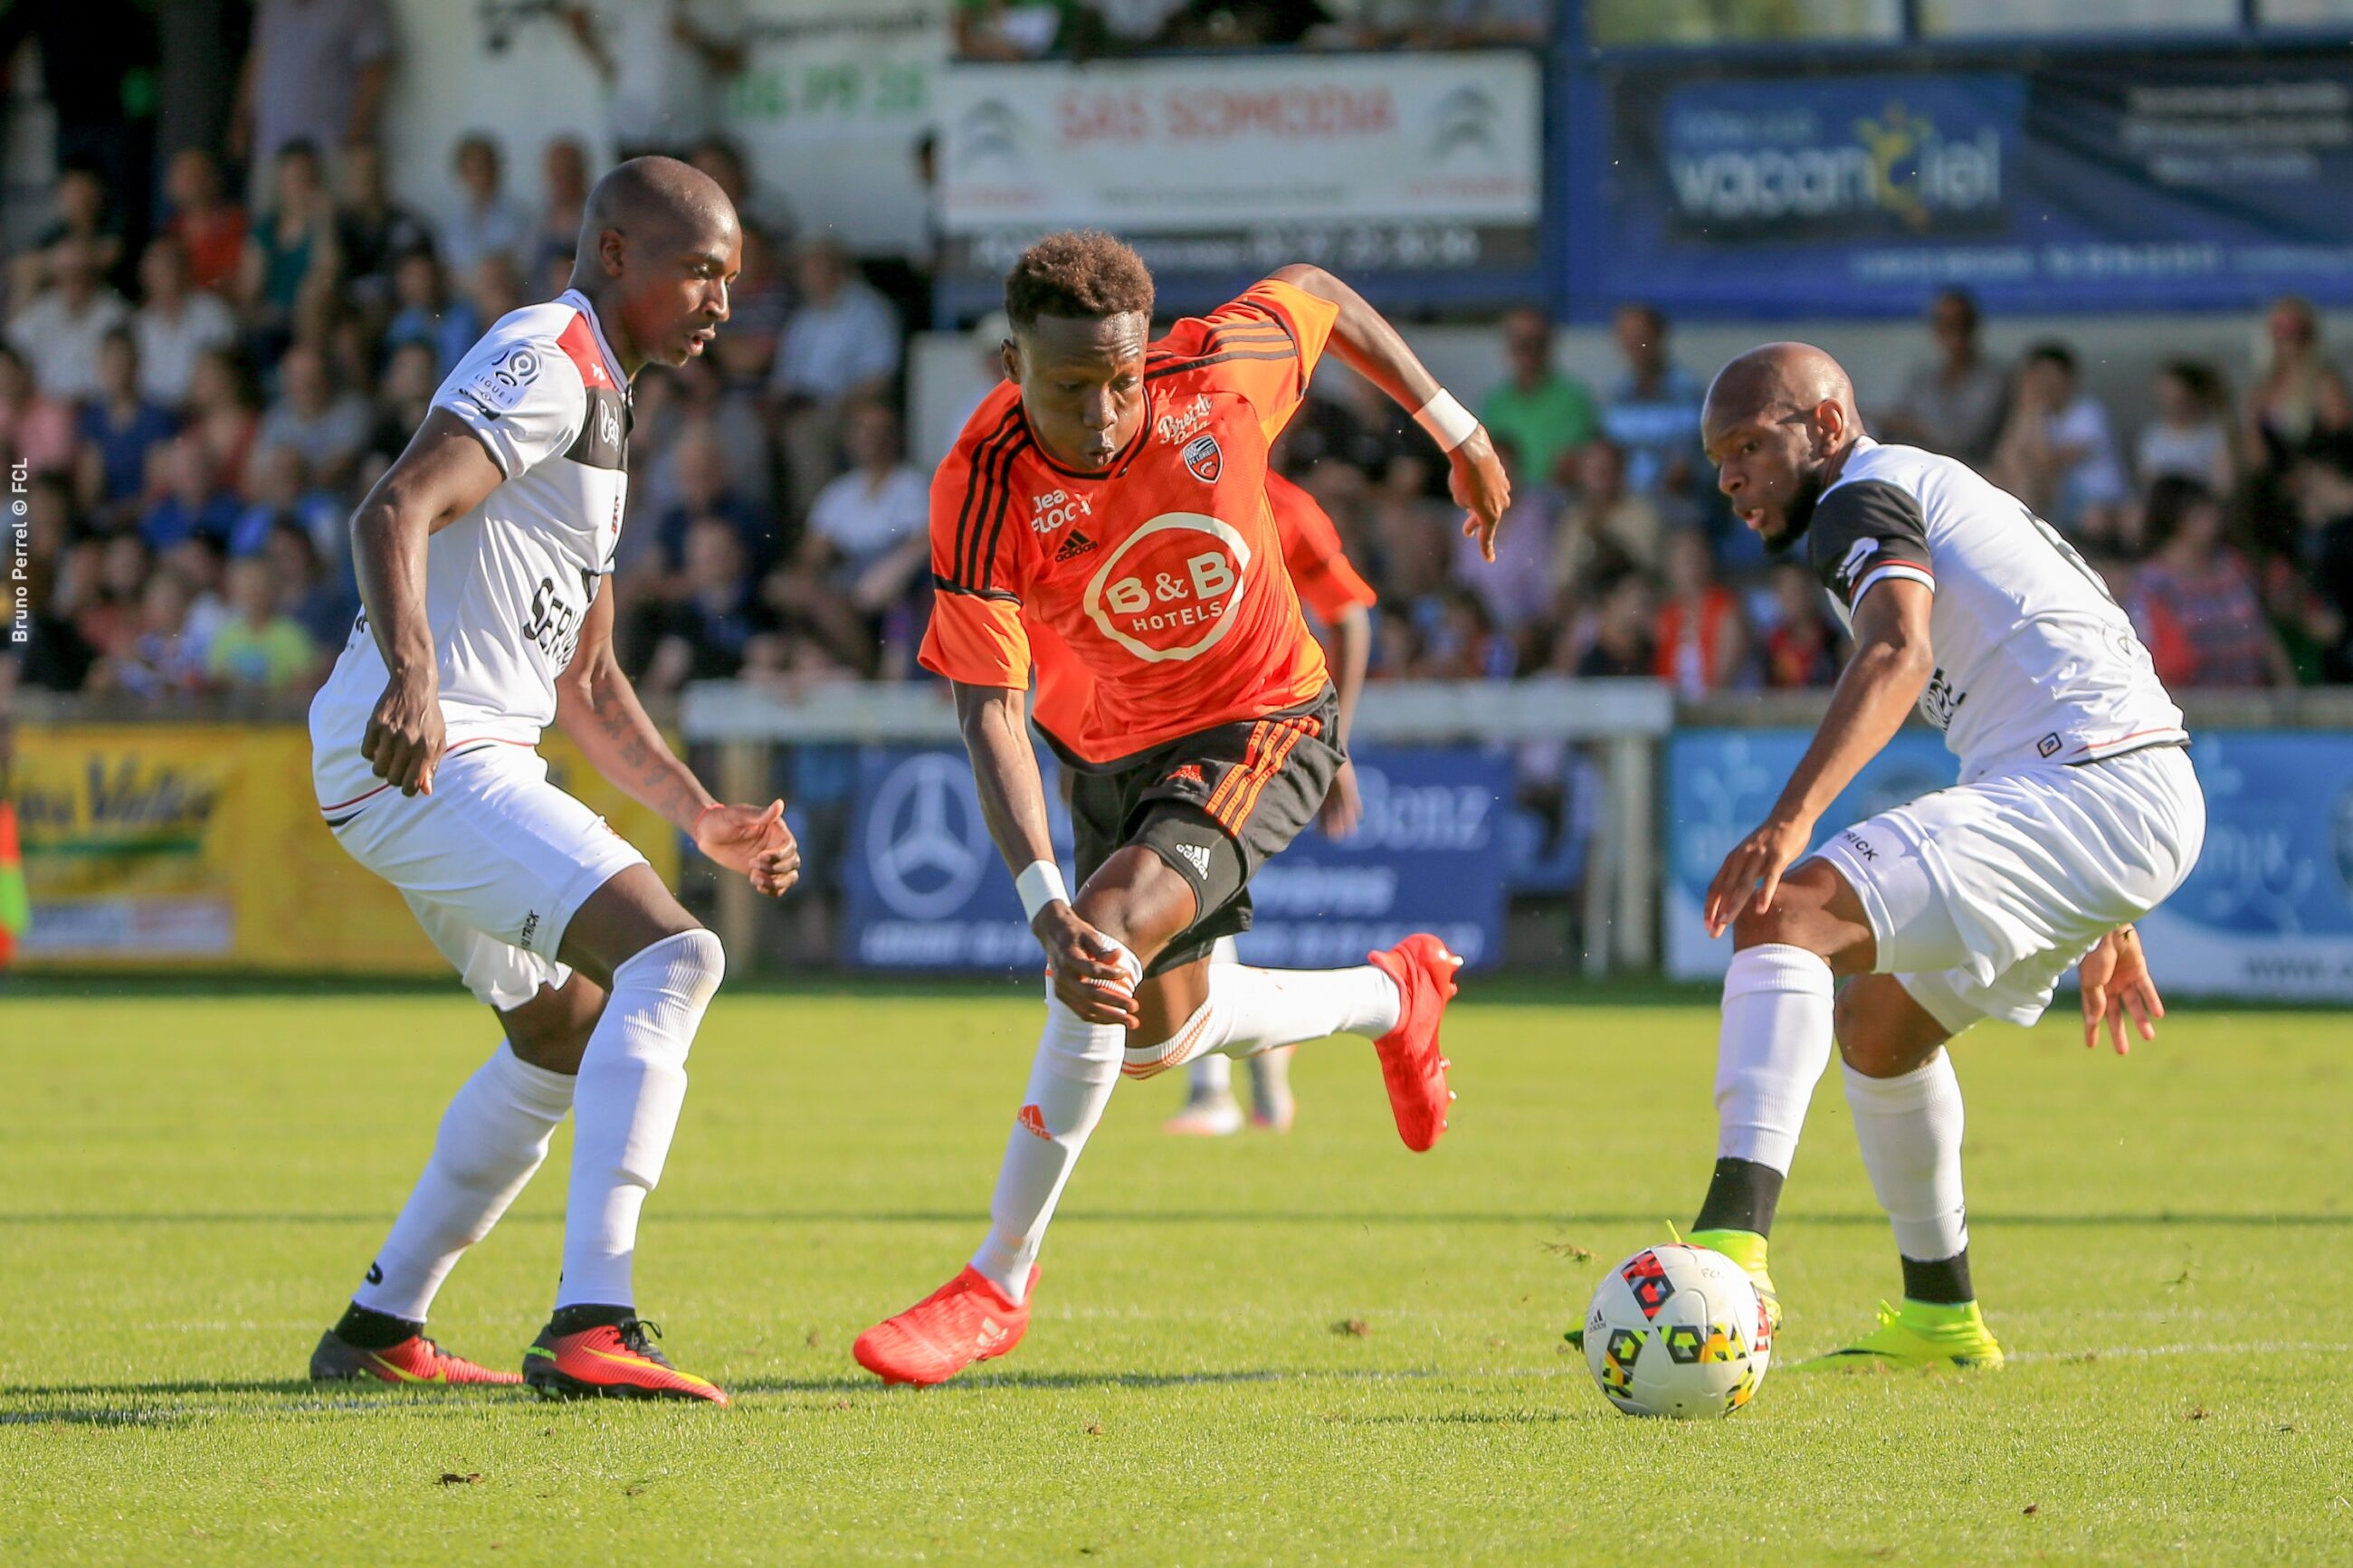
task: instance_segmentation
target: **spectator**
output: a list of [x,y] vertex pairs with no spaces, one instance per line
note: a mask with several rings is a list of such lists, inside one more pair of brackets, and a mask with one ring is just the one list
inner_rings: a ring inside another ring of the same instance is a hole
[[76,459],[77,441],[73,414],[68,405],[39,389],[29,360],[11,343],[0,342],[0,450],[36,476],[69,470]]
[[342,149],[374,141],[395,47],[384,0],[257,0],[249,49],[231,123],[231,151],[256,169],[268,168],[287,146],[303,142],[315,150]]
[[[1311,36],[1330,26],[1335,18],[1322,0],[1188,0],[1172,15],[1161,37],[1171,47],[1192,48],[1249,49],[1311,42]],[[1101,47],[1101,25],[1080,6],[1077,16],[1066,20],[1056,47],[1064,52],[1085,52]]]
[[341,195],[334,219],[338,258],[355,301],[375,313],[388,310],[393,291],[392,275],[399,257],[433,245],[432,232],[424,221],[392,197],[386,184],[383,154],[372,142],[349,147],[342,158],[338,182]]
[[1763,676],[1766,686],[1778,689],[1821,688],[1834,684],[1839,674],[1838,632],[1823,610],[1823,592],[1812,574],[1798,563],[1786,561],[1774,566],[1769,582],[1776,616],[1763,641]]
[[22,659],[18,678],[24,686],[56,691],[76,691],[83,687],[97,654],[82,637],[74,620],[83,595],[95,591],[105,544],[95,537],[82,537],[69,486],[62,476],[52,473],[37,476],[26,489],[25,548],[20,577],[12,564],[11,573],[30,613],[30,625],[17,656]]
[[336,269],[333,207],[323,182],[319,151],[309,142],[297,141],[285,144],[277,154],[272,204],[248,237],[237,294],[259,337],[274,349],[296,334],[298,311],[323,319]]
[[378,380],[368,450],[394,458],[405,448],[428,413],[442,376],[433,348],[427,342],[408,341],[393,350]]
[[577,43],[587,53],[605,86],[606,129],[621,160],[649,153],[680,154],[714,128],[716,107],[723,101],[728,82],[745,64],[744,6],[739,0],[590,0],[559,6]]
[[209,151],[191,147],[174,153],[167,170],[165,195],[171,214],[166,229],[178,243],[185,258],[188,286],[195,289],[221,294],[235,289],[242,265],[248,236],[248,217],[243,206],[225,199],[220,168]]
[[1668,510],[1658,499],[1627,490],[1624,451],[1609,439],[1597,437],[1577,454],[1575,466],[1576,487],[1555,537],[1549,580],[1556,593],[1610,579],[1630,569],[1653,573],[1662,565]]
[[231,350],[212,350],[200,354],[191,381],[183,437],[194,437],[211,468],[213,485],[219,489],[239,493],[244,488],[246,468],[259,426],[259,400],[248,361]]
[[1516,642],[1552,607],[1553,595],[1548,572],[1556,526],[1562,506],[1560,495],[1549,483],[1528,478],[1514,441],[1493,431],[1494,448],[1512,483],[1512,502],[1494,536],[1495,559],[1490,563],[1483,556],[1478,538],[1457,531],[1451,541],[1452,579],[1479,600],[1488,625]]
[[290,446],[273,446],[257,453],[248,503],[240,510],[227,536],[227,550],[233,561],[265,553],[277,531],[288,527],[300,529],[315,541],[329,541],[340,534],[347,520],[347,509],[330,492],[313,486],[301,451]]
[[2274,301],[2267,316],[2264,357],[2250,391],[2247,408],[2247,458],[2252,466],[2276,474],[2287,473],[2298,457],[2353,430],[2353,398],[2344,379],[2328,362],[2321,340],[2319,318],[2309,301],[2290,295]]
[[2247,688],[2293,683],[2293,669],[2266,617],[2255,578],[2244,559],[2223,542],[2224,510],[2211,492],[2192,480],[2168,477],[2152,487],[2146,522],[2152,553],[2138,574],[2132,605],[2133,619],[2156,662],[2158,676],[2170,687]]
[[1613,320],[1616,340],[1628,369],[1609,396],[1602,416],[1602,429],[1626,454],[1627,489],[1641,495],[1684,496],[1691,490],[1699,444],[1703,388],[1689,374],[1668,358],[1669,322],[1654,306],[1621,305]]
[[126,327],[109,333],[100,347],[98,393],[82,405],[79,423],[80,447],[77,487],[80,504],[104,531],[112,532],[132,522],[139,514],[150,469],[151,453],[176,435],[177,421],[167,409],[141,396],[141,374],[133,333]]
[[533,248],[534,231],[531,217],[503,190],[503,159],[498,142],[486,132],[475,132],[459,138],[453,150],[452,165],[459,193],[459,205],[440,236],[440,255],[453,277],[470,277],[482,259],[498,255],[520,270]]
[[1514,670],[1515,651],[1511,639],[1499,634],[1479,595],[1457,584],[1416,607],[1425,626],[1421,652],[1413,674],[1419,679],[1457,681],[1509,679]]
[[843,418],[850,403],[886,396],[898,368],[899,341],[896,314],[880,294],[851,273],[847,255],[829,239],[816,239],[798,247],[797,274],[801,304],[786,326],[770,381],[770,395],[780,405],[794,514],[804,516],[818,492],[836,471]]
[[577,138],[561,135],[548,140],[542,148],[543,207],[535,227],[530,272],[534,277],[568,276],[580,243],[590,184],[587,152]]
[[227,571],[227,599],[232,615],[211,639],[205,662],[211,684],[233,691],[280,691],[305,684],[318,663],[318,652],[303,627],[279,606],[280,589],[269,560],[258,554],[233,561]]
[[1681,696],[1696,700],[1731,688],[1739,675],[1747,651],[1747,627],[1736,595],[1715,580],[1713,556],[1704,534],[1689,529],[1676,532],[1668,542],[1665,574],[1668,596],[1657,614],[1655,674],[1673,683]]
[[746,226],[741,232],[741,272],[729,292],[730,310],[728,323],[703,357],[713,361],[731,390],[746,389],[756,395],[768,375],[791,312],[792,296],[776,252],[758,228]]
[[745,155],[736,141],[723,135],[705,135],[694,144],[688,161],[719,184],[738,211],[746,237],[755,230],[772,247],[786,247],[794,241],[798,226],[797,215],[781,191],[754,181]]
[[866,402],[851,407],[845,421],[845,444],[852,467],[821,489],[812,507],[802,543],[802,562],[830,584],[839,600],[870,624],[869,645],[882,616],[908,595],[929,563],[929,477],[905,461],[898,416],[886,405]]
[[672,694],[689,680],[730,679],[741,672],[755,640],[776,630],[775,618],[754,593],[747,561],[734,530],[723,521],[705,517],[689,527],[683,552],[683,595],[660,613],[652,655],[640,689]]
[[2341,438],[2332,445],[2318,445],[2306,452],[2290,476],[2300,523],[2295,556],[2274,563],[2289,602],[2285,616],[2274,612],[2305,646],[2312,678],[2334,683],[2353,682],[2353,438]]
[[1075,53],[1091,36],[1098,21],[1079,0],[1045,0],[1041,3],[1018,3],[1015,0],[954,0],[951,13],[955,57],[977,61],[1013,61],[1040,58],[1053,52]]
[[237,323],[227,306],[214,293],[190,288],[185,249],[180,240],[167,235],[151,242],[142,258],[140,269],[143,300],[133,320],[143,396],[174,409],[186,402],[198,357],[205,351],[227,347],[237,340]]
[[92,395],[99,391],[99,348],[107,335],[130,321],[128,303],[103,282],[94,253],[86,240],[76,237],[58,242],[47,251],[49,284],[9,321],[6,336],[10,344],[25,357],[42,393],[67,403]]
[[2017,391],[1989,477],[2065,531],[2097,547],[2113,542],[2128,492],[2105,406],[2078,385],[2076,358],[2066,345],[2051,341],[2030,349],[2021,364]]
[[1432,500],[1428,493],[1430,464],[1417,453],[1407,452],[1391,458],[1366,500],[1366,551],[1385,604],[1402,611],[1438,593],[1447,581],[1457,514],[1446,504]]
[[385,331],[385,346],[393,350],[410,342],[423,343],[432,351],[437,379],[455,366],[481,333],[471,303],[448,298],[445,275],[433,251],[415,251],[400,258],[395,268],[395,313]]
[[1982,470],[1989,464],[2003,426],[2009,391],[2007,371],[1983,358],[1978,341],[1980,317],[1974,297],[1966,289],[1949,289],[1938,293],[1931,306],[1927,323],[1937,352],[1936,360],[1913,369],[1896,403],[1883,413],[1882,437],[1952,457]]
[[330,576],[312,533],[298,523],[281,521],[271,531],[265,551],[281,591],[280,607],[302,627],[314,647],[323,652],[340,648],[353,632],[360,602],[349,575]]
[[70,614],[76,637],[90,656],[90,679],[98,679],[98,665],[109,658],[127,656],[139,630],[140,599],[153,571],[153,554],[137,534],[122,534],[107,541],[100,547],[91,583],[79,588],[61,583],[60,614]]
[[[58,170],[91,170],[100,190],[142,197],[141,209],[131,213],[130,246],[143,244],[144,195],[152,184],[153,86],[156,45],[155,5],[140,0],[15,0],[0,8],[0,62],[8,61],[29,37],[38,49],[40,94],[47,103],[54,160]],[[124,254],[120,248],[99,264],[110,271]]]
[[152,488],[157,496],[139,520],[138,532],[152,550],[159,553],[166,552],[198,532],[226,541],[236,522],[239,508],[234,495],[216,484],[215,471],[205,448],[193,436],[185,435],[155,450]]
[[97,689],[121,691],[153,700],[193,696],[202,689],[206,679],[207,649],[190,626],[192,600],[187,584],[174,573],[165,570],[150,576],[141,593],[136,625],[123,651],[101,659],[91,673]]
[[54,194],[58,216],[35,237],[32,246],[18,260],[12,283],[14,299],[28,300],[40,289],[47,254],[63,240],[78,239],[85,243],[101,277],[111,288],[124,281],[125,242],[121,217],[108,210],[105,189],[97,174],[87,167],[61,168]]
[[653,489],[667,495],[655,520],[654,531],[661,559],[668,569],[682,569],[687,539],[694,524],[710,519],[724,522],[736,536],[739,548],[752,570],[763,570],[777,554],[769,513],[735,485],[730,444],[712,419],[690,417],[681,426],[663,458],[657,460],[659,480]]
[[1651,605],[1649,584],[1641,573],[1626,572],[1607,585],[1602,594],[1590,643],[1576,661],[1575,673],[1578,679],[1649,678],[1655,674],[1656,646],[1651,632]]
[[1555,366],[1553,325],[1545,313],[1533,308],[1514,310],[1504,318],[1503,332],[1511,377],[1489,392],[1480,409],[1480,420],[1498,440],[1509,439],[1522,454],[1523,470],[1541,484],[1558,485],[1567,482],[1562,460],[1598,433],[1595,411],[1587,388]]
[[266,464],[272,450],[282,447],[298,452],[309,472],[322,485],[335,488],[348,474],[352,465],[367,445],[372,417],[366,400],[356,393],[337,391],[323,355],[316,348],[299,343],[288,351],[280,366],[280,396],[263,417],[256,437],[253,462]]
[[2142,430],[2137,447],[2137,475],[2144,489],[2168,475],[2194,479],[2221,496],[2233,490],[2236,473],[2227,395],[2220,376],[2210,365],[2185,359],[2170,359],[2160,366],[2154,384],[2158,416]]

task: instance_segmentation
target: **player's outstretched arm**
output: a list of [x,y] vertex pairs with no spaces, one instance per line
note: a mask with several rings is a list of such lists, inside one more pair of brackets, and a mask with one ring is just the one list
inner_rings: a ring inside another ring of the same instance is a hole
[[800,851],[784,820],[781,798],[765,807],[719,804],[670,747],[639,702],[613,650],[614,596],[608,584],[590,603],[573,658],[557,683],[556,723],[602,776],[691,837],[702,852],[717,864],[748,878],[755,890],[779,898],[798,879]]
[[427,542],[431,534],[479,506],[505,477],[479,437],[454,415],[438,408],[429,414],[406,448],[372,488],[350,521],[353,562],[367,626],[389,672],[388,683],[370,720],[360,749],[377,776],[399,786],[405,795],[428,794],[446,738],[438,702],[436,653],[426,608]]
[[1919,583],[1891,579],[1870,589],[1853,612],[1855,650],[1833,690],[1825,717],[1765,823],[1734,847],[1717,871],[1704,903],[1704,917],[1710,937],[1721,935],[1750,900],[1758,914],[1767,911],[1783,873],[1810,847],[1820,815],[1894,735],[1919,697],[1935,667],[1928,627],[1934,591]]
[[2146,954],[2135,927],[2126,923],[2109,933],[2078,963],[2085,1047],[2095,1047],[2099,1028],[2105,1022],[2116,1054],[2128,1054],[2130,1047],[2124,1026],[2128,1014],[2143,1041],[2155,1041],[2157,1021],[2165,1017],[2165,1009],[2147,964]]
[[[1334,739],[1342,751],[1346,752],[1369,661],[1371,629],[1369,612],[1361,605],[1354,605],[1335,619],[1332,629],[1335,644],[1334,676],[1338,698]],[[1319,813],[1319,824],[1329,837],[1341,840],[1353,833],[1362,817],[1362,799],[1352,760],[1343,764]]]
[[1494,531],[1510,503],[1510,483],[1485,429],[1429,372],[1395,328],[1350,286],[1320,267],[1300,263],[1279,269],[1271,277],[1339,307],[1330,341],[1345,363],[1372,381],[1418,421],[1450,456],[1451,497],[1467,512],[1462,532],[1478,537],[1485,558],[1493,562]]
[[1021,892],[1031,930],[1045,950],[1057,998],[1089,1023],[1134,1026],[1140,1021],[1128,976],[1108,955],[1103,938],[1071,906],[1053,856],[1045,795],[1026,724],[1026,693],[1017,689],[955,682],[953,687],[959,724],[973,766],[976,789],[988,828]]

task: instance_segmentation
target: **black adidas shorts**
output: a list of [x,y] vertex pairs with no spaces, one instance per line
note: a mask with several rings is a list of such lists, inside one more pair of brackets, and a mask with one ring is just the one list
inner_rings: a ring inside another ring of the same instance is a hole
[[1315,702],[1300,710],[1225,724],[1173,740],[1104,772],[1072,771],[1071,803],[1079,882],[1082,885],[1118,848],[1135,843],[1152,850],[1193,885],[1199,914],[1145,969],[1149,976],[1205,958],[1219,938],[1247,931],[1252,921],[1249,879],[1314,819],[1346,757],[1331,742],[1337,709],[1336,693],[1328,686]]

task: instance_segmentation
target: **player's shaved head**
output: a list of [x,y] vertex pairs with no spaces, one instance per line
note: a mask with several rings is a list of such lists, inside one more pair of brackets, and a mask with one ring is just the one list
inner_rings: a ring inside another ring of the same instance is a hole
[[662,156],[646,156],[625,162],[600,177],[589,194],[570,285],[591,299],[602,326],[630,376],[648,360],[677,366],[706,349],[729,314],[728,289],[741,268],[742,231],[733,203],[715,181],[686,163]]
[[691,165],[670,157],[654,155],[634,158],[613,168],[596,182],[586,203],[580,247],[583,256],[593,253],[604,230],[612,229],[656,242],[674,243],[681,235],[734,235],[739,223],[732,203],[716,181]]
[[1708,389],[1703,413],[1703,438],[1707,457],[1718,470],[1718,487],[1743,521],[1778,552],[1788,549],[1805,534],[1816,501],[1862,433],[1851,379],[1834,358],[1812,344],[1778,341],[1746,352],[1722,368]]
[[1835,402],[1852,426],[1858,428],[1853,387],[1845,371],[1829,353],[1812,345],[1797,342],[1777,342],[1748,350],[1725,365],[1710,386],[1703,416],[1703,428],[1713,428],[1719,423],[1767,422]]

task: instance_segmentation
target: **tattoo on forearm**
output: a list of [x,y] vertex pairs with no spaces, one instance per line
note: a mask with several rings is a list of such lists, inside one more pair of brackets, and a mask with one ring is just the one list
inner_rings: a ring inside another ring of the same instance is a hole
[[649,798],[649,803],[667,816],[674,816],[694,802],[695,791],[682,766],[660,742],[642,710],[623,689],[607,680],[590,683],[587,701],[597,730],[614,745],[614,761],[629,773],[631,782]]

